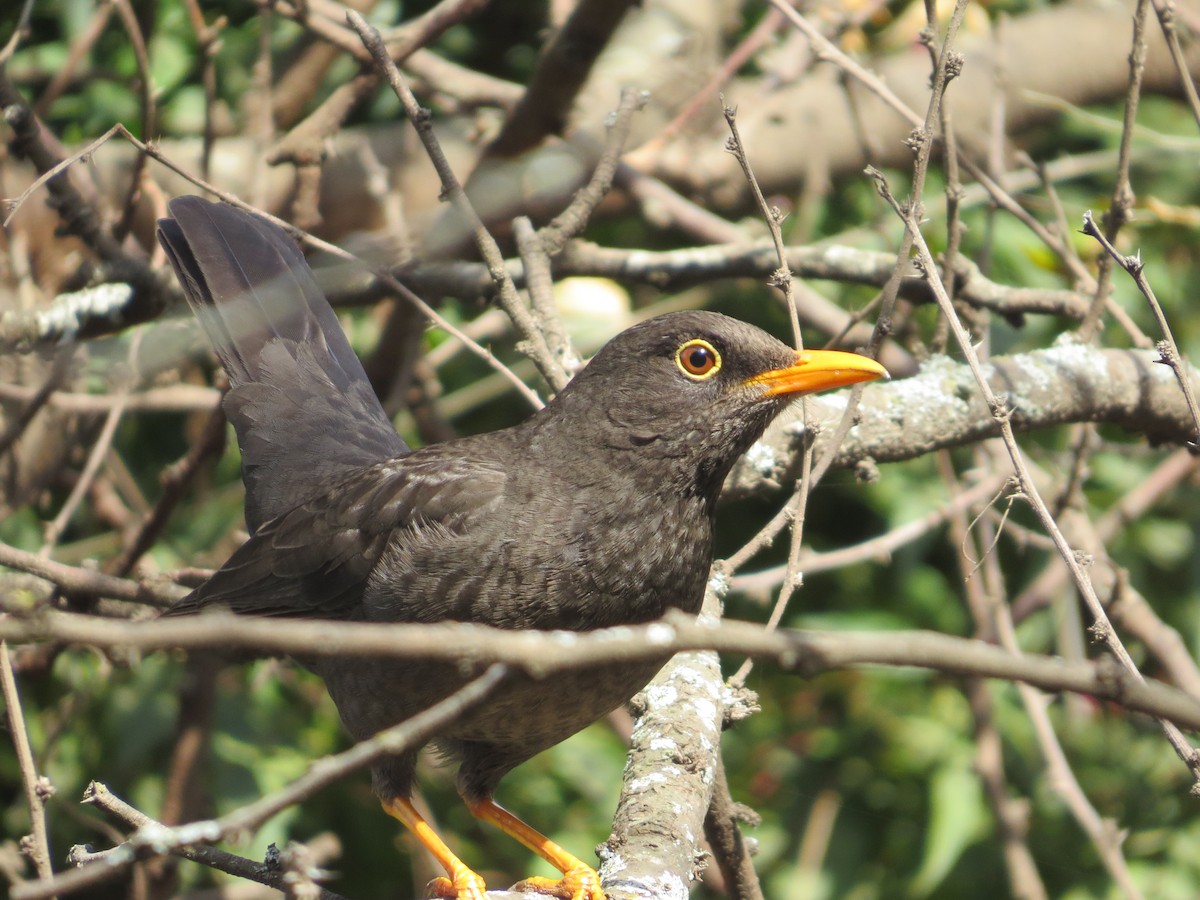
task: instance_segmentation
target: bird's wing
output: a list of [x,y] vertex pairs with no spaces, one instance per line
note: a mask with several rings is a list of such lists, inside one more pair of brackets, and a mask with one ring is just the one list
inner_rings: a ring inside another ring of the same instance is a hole
[[232,382],[224,407],[236,429],[243,456],[243,471],[247,489],[246,520],[252,532],[314,494],[314,487],[341,479],[354,471],[408,451],[385,415],[361,365],[295,242],[279,226],[228,205],[211,203],[198,197],[179,197],[168,205],[173,218],[160,220],[158,235],[192,307],[205,329]]
[[[263,525],[208,581],[169,609],[167,615],[189,614],[216,607],[240,614],[346,619],[365,616],[361,601],[373,582],[401,584],[380,565],[389,549],[410,548],[427,540],[451,539],[469,533],[474,522],[494,511],[502,501],[507,477],[501,468],[445,452],[440,444],[412,455],[360,470],[324,493]],[[397,619],[419,618],[420,597],[394,598],[394,604],[414,607],[412,616],[396,615]]]

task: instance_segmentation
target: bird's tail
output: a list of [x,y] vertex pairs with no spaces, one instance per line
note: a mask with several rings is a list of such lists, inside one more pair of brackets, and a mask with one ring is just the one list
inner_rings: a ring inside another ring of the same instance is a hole
[[385,415],[358,360],[297,245],[282,229],[257,215],[187,195],[169,203],[171,217],[158,221],[158,235],[190,303],[228,374],[232,387],[223,405],[238,435],[247,492],[246,517],[250,531],[292,508],[352,470],[402,454],[408,450]]

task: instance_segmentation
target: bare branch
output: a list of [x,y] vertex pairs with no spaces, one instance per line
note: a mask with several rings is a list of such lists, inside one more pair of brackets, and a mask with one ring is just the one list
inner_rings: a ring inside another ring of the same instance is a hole
[[432,625],[391,625],[313,620],[275,620],[213,614],[188,620],[166,619],[135,623],[47,611],[29,619],[0,618],[0,639],[15,642],[53,640],[76,644],[148,649],[169,647],[250,650],[306,656],[371,656],[449,661],[481,666],[498,662],[537,678],[592,664],[650,659],[674,652],[709,650],[767,658],[808,678],[837,667],[868,665],[915,666],[951,674],[1020,680],[1049,691],[1073,691],[1112,700],[1128,708],[1175,721],[1183,727],[1200,730],[1200,700],[1157,683],[1141,681],[1110,665],[1068,664],[1046,657],[1027,656],[1019,659],[986,644],[931,632],[829,633],[788,630],[766,632],[760,626],[726,620],[716,629],[678,616],[651,625],[610,628],[584,634],[573,632],[518,632],[460,623]]
[[504,264],[504,259],[499,247],[472,205],[443,152],[430,124],[431,112],[420,106],[401,73],[389,56],[380,36],[359,14],[351,10],[346,16],[372,55],[376,64],[401,102],[431,161],[443,187],[444,195],[467,224],[497,289],[500,302],[522,335],[528,355],[534,360],[548,383],[557,388],[565,384],[568,378],[559,361],[547,346],[545,337],[520,296]]
[[43,900],[113,877],[139,859],[176,852],[191,845],[215,843],[234,833],[255,830],[280,811],[303,800],[349,773],[370,765],[381,757],[423,745],[434,735],[486,698],[505,678],[505,667],[494,664],[484,673],[429,709],[384,731],[342,753],[319,760],[302,776],[280,791],[265,796],[218,819],[167,828],[152,822],[144,823],[126,842],[104,857],[102,861],[58,876],[51,880],[15,886],[11,893],[12,900]]
[[1200,408],[1189,375],[1190,368],[1180,351],[1169,323],[1145,274],[1145,268],[1140,256],[1130,257],[1120,253],[1113,244],[1109,235],[1099,230],[1090,211],[1084,214],[1084,232],[1098,241],[1109,256],[1119,264],[1131,277],[1146,300],[1154,316],[1163,337],[1159,344],[1160,361],[1169,367],[1178,381],[1192,418],[1195,434],[1189,443],[1200,451]]
[[55,791],[49,779],[37,772],[7,643],[0,639],[0,689],[4,698],[8,728],[12,737],[31,823],[31,833],[22,840],[22,850],[32,862],[40,883],[48,882],[53,876],[50,857],[50,848],[45,813],[45,802]]

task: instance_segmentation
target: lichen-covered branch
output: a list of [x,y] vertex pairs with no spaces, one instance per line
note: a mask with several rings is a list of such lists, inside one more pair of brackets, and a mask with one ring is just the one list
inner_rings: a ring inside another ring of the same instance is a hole
[[[1017,355],[995,357],[982,367],[994,391],[1005,399],[1015,431],[1029,431],[1067,423],[1088,422],[1115,424],[1154,443],[1185,443],[1191,435],[1191,416],[1171,369],[1156,362],[1157,355],[1151,351],[1107,349],[1064,341],[1050,348]],[[927,362],[915,377],[867,387],[863,392],[857,423],[837,451],[836,464],[846,466],[868,459],[882,463],[913,459],[937,449],[966,445],[998,434],[998,425],[979,394],[968,366],[944,356]],[[735,469],[726,489],[738,492],[761,490],[793,466],[798,420],[796,412],[786,413]],[[819,429],[831,430],[844,408],[845,396],[831,395],[809,399],[809,420]],[[817,436],[817,454],[821,454],[821,435]]]

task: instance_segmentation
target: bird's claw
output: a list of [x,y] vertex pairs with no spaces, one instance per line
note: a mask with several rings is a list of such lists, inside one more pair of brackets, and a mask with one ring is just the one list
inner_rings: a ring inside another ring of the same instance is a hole
[[486,900],[486,886],[482,878],[472,871],[464,870],[456,875],[453,881],[445,877],[436,877],[426,885],[426,897],[431,898],[440,898],[440,900]]
[[601,887],[598,873],[589,866],[581,866],[564,872],[562,879],[554,879],[536,876],[525,879],[512,887],[514,891],[534,891],[556,897],[562,900],[606,900],[606,896]]

